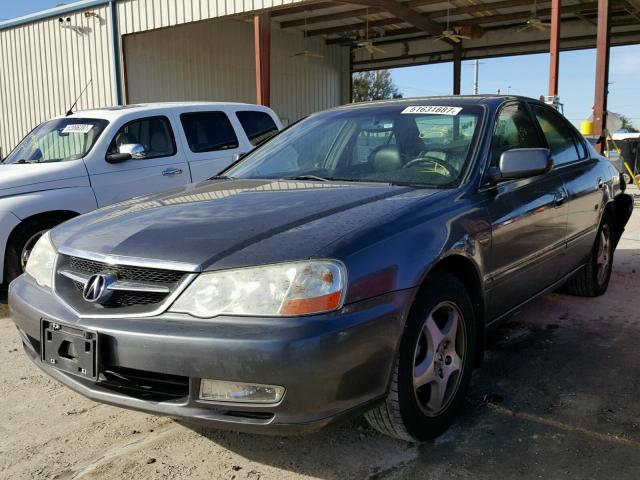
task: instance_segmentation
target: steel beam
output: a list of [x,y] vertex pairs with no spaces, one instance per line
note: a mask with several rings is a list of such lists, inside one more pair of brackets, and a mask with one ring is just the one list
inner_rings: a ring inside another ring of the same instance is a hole
[[548,95],[554,97],[558,95],[558,84],[559,66],[560,44],[561,14],[561,0],[552,0],[551,7],[550,49],[550,61],[549,76]]
[[462,43],[458,43],[454,46],[453,55],[453,95],[460,95],[461,91],[461,73],[462,51]]
[[596,44],[596,66],[595,95],[593,111],[594,133],[600,137],[600,142],[596,145],[596,149],[603,154],[605,144],[604,137],[606,134],[606,119],[608,88],[610,45],[610,37],[611,33],[610,24],[610,7],[609,0],[598,0],[598,7],[597,35]]
[[256,75],[256,99],[258,104],[266,106],[270,106],[270,16],[268,12],[255,15],[254,20],[255,65]]
[[[369,5],[383,9],[395,17],[423,31],[432,35],[440,35],[444,29],[443,26],[426,16],[404,4],[393,0],[348,0],[352,3]],[[452,46],[456,43],[447,38],[443,38],[441,41]],[[374,23],[370,21],[370,25]]]

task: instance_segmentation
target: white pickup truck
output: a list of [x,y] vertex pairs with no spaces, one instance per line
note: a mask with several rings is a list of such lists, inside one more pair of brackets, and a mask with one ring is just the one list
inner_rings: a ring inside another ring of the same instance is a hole
[[0,284],[11,280],[21,274],[34,244],[45,231],[73,217],[110,204],[213,177],[236,159],[276,133],[283,127],[273,110],[261,106],[231,103],[163,103],[125,106],[82,111],[44,122],[28,134],[21,142],[0,164]]

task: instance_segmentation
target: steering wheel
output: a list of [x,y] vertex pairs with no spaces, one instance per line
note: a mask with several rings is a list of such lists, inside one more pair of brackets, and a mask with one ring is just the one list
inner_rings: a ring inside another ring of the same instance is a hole
[[448,162],[434,156],[426,155],[422,155],[406,163],[402,168],[410,168],[421,164],[430,165],[429,172],[436,173],[445,176],[457,176],[458,174],[457,169]]

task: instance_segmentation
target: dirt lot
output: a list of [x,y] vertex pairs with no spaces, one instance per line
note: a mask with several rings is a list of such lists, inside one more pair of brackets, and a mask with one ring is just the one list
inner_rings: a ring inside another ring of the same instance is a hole
[[616,254],[614,275],[607,295],[597,299],[584,299],[552,294],[534,304],[492,335],[485,365],[476,373],[465,411],[449,432],[432,444],[410,445],[383,437],[356,419],[307,437],[284,438],[191,429],[173,421],[93,403],[48,379],[23,356],[12,322],[7,317],[6,300],[0,301],[0,478],[23,479],[120,478],[267,479],[388,479],[589,478],[640,479],[640,361],[640,210],[636,212]]

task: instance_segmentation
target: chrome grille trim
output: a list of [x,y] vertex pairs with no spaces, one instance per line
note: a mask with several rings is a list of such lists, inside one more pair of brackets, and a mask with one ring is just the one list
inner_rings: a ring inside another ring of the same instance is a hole
[[[115,291],[147,292],[148,293],[163,293],[167,294],[171,292],[171,288],[170,287],[152,282],[147,283],[126,281],[118,281],[110,285],[106,288]],[[60,269],[57,273],[68,278],[84,286],[92,276],[72,269]]]
[[[186,265],[170,262],[166,264],[162,262],[152,262],[146,259],[142,262],[138,262],[139,258],[117,257],[96,255],[71,249],[60,249],[54,269],[56,273],[53,288],[54,295],[68,308],[80,318],[141,318],[157,316],[165,312],[185,290],[197,276],[200,268],[196,267],[188,271],[180,271],[175,268],[179,265],[185,267]],[[111,286],[114,291],[114,295],[128,294],[133,297],[140,295],[152,296],[157,295],[163,295],[164,299],[159,302],[146,301],[143,297],[136,305],[125,304],[93,312],[80,308],[83,304],[75,306],[64,297],[71,287],[79,293],[92,275],[66,267],[65,263],[69,263],[70,256],[62,251],[68,252],[72,251],[78,259],[103,263],[109,258],[109,267],[138,268],[154,270],[171,270],[181,278],[176,282],[169,284],[160,284],[156,282],[137,282],[126,280],[119,281]],[[61,292],[59,278],[66,278],[71,283],[66,286],[66,292]],[[116,257],[121,263],[115,264],[110,262]]]
[[202,271],[202,265],[170,261],[161,261],[140,257],[128,257],[116,255],[108,255],[91,252],[81,251],[76,249],[62,246],[58,249],[58,253],[72,257],[76,257],[88,260],[115,265],[122,265],[163,270],[172,270],[176,271],[198,273]]

